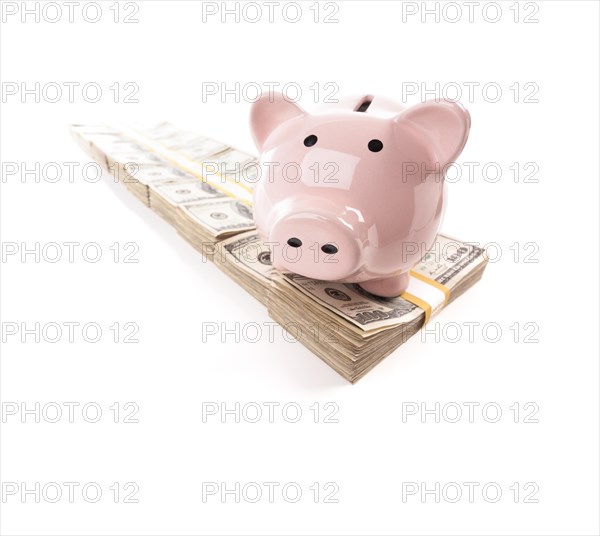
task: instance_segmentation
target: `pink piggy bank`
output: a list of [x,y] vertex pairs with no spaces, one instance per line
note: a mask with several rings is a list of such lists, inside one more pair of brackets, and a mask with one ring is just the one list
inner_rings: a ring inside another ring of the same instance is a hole
[[434,244],[444,207],[444,172],[460,154],[466,142],[470,126],[470,114],[458,103],[446,100],[425,102],[409,108],[381,97],[348,98],[317,113],[308,113],[279,94],[262,95],[253,105],[251,112],[251,127],[254,140],[260,152],[261,176],[254,190],[254,218],[260,236],[269,246],[274,267],[317,279],[359,284],[366,291],[382,297],[398,296],[407,288],[409,271]]

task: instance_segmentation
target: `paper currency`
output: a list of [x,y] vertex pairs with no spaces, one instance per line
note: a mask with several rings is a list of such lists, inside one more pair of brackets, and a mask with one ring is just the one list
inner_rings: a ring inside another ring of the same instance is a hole
[[[73,125],[72,132],[78,143],[138,198],[176,228],[179,234],[253,296],[267,306],[269,315],[348,381],[355,382],[418,331],[425,321],[425,310],[405,298],[382,298],[369,294],[358,285],[310,279],[293,273],[280,273],[271,266],[271,254],[254,229],[252,208],[249,201],[258,168],[255,157],[221,142],[196,133],[181,130],[164,121],[130,126]],[[433,247],[413,269],[414,277],[430,282],[445,290],[445,302],[431,309],[433,314],[465,292],[482,276],[487,260],[482,248],[439,234]]]
[[150,188],[156,195],[175,205],[188,204],[207,199],[219,197],[227,197],[224,193],[220,192],[208,183],[192,177],[192,178],[184,180],[175,180],[171,182],[162,182],[158,184],[151,185]]
[[261,241],[255,231],[249,231],[234,236],[219,242],[213,259],[216,265],[253,296],[261,302],[266,305],[271,283],[276,275],[276,271],[271,265],[271,253],[267,246]]
[[[220,242],[222,249],[234,260],[233,265],[239,270],[243,270],[263,279],[268,282],[272,281],[277,271],[272,267],[271,260],[271,253],[268,247],[261,241],[256,232],[246,232]],[[218,262],[222,263],[227,262],[225,255],[222,255]]]
[[[402,322],[409,322],[423,314],[423,310],[401,297],[393,298],[381,298],[368,293],[356,284],[335,283],[310,279],[293,273],[282,273],[283,279],[313,299],[364,331],[371,331],[395,326]],[[451,290],[454,286],[464,280],[469,273],[485,262],[482,249],[439,234],[433,247],[412,270],[420,273],[446,286]]]
[[192,224],[198,224],[207,229],[213,236],[217,237],[234,234],[254,228],[252,209],[244,203],[238,200],[225,197],[224,198],[185,205],[182,206],[182,212],[191,220]]

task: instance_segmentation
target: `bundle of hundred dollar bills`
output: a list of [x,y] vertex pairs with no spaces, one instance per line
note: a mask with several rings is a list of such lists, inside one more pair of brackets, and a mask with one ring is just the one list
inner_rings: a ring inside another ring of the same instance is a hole
[[292,335],[352,384],[418,331],[429,318],[463,293],[481,278],[487,262],[484,250],[476,246],[439,234],[434,245],[411,271],[411,283],[436,289],[442,298],[432,303],[412,297],[380,298],[365,292],[359,285],[316,280],[292,273],[280,273],[271,266],[269,249],[260,239],[254,228],[252,208],[252,188],[260,172],[256,158],[224,143],[162,122],[152,125],[71,125],[72,134],[84,150],[122,182],[137,198],[167,221],[204,256],[211,260],[237,283],[267,307],[269,315]]

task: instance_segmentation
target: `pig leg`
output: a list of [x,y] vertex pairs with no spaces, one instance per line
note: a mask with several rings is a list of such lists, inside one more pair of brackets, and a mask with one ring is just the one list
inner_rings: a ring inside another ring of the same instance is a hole
[[386,297],[396,297],[403,293],[408,286],[409,280],[409,273],[406,272],[399,275],[362,282],[360,284],[361,287],[368,292],[377,296]]

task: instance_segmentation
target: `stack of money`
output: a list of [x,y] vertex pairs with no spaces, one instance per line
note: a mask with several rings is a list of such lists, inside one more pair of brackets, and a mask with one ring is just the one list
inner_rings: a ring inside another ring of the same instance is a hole
[[[267,307],[269,315],[293,336],[347,380],[354,383],[418,331],[436,313],[467,290],[482,277],[487,261],[483,248],[439,234],[435,244],[412,270],[409,287],[402,297],[384,298],[371,295],[358,285],[316,280],[292,273],[280,273],[271,266],[270,252],[254,229],[251,199],[257,169],[256,158],[219,141],[191,132],[180,130],[165,122],[156,124],[127,126],[72,125],[72,133],[83,148],[138,198],[176,228],[181,235],[239,285]],[[410,293],[420,285],[433,289],[441,298],[432,304]]]
[[248,231],[224,240],[217,244],[214,257],[215,264],[238,284],[263,304],[267,306],[267,301],[273,282],[277,275],[277,271],[271,266],[271,252],[260,239],[256,231]]
[[[253,230],[233,237],[218,244],[214,260],[239,284],[268,307],[269,315],[293,336],[350,382],[356,381],[420,329],[425,322],[426,310],[403,298],[380,298],[365,291],[357,284],[349,284],[311,279],[294,273],[279,273],[270,266],[270,251]],[[482,277],[487,261],[483,249],[439,234],[433,247],[412,270],[412,277],[430,281],[446,290],[447,297],[438,310],[461,295]]]
[[[194,133],[177,129],[168,123],[161,123],[148,127],[138,126],[124,127],[72,125],[72,133],[84,149],[116,179],[123,183],[136,197],[176,228],[178,232],[206,257],[210,258],[214,251],[214,244],[221,239],[254,228],[251,200],[251,189],[236,176],[236,169],[240,169],[240,160],[244,165],[257,162],[255,158],[216,140]],[[245,196],[232,195],[232,188],[240,190],[240,185],[244,188]],[[231,165],[234,160],[238,162],[237,168]],[[250,173],[245,173],[243,178],[250,177]],[[212,181],[207,180],[209,174]]]

